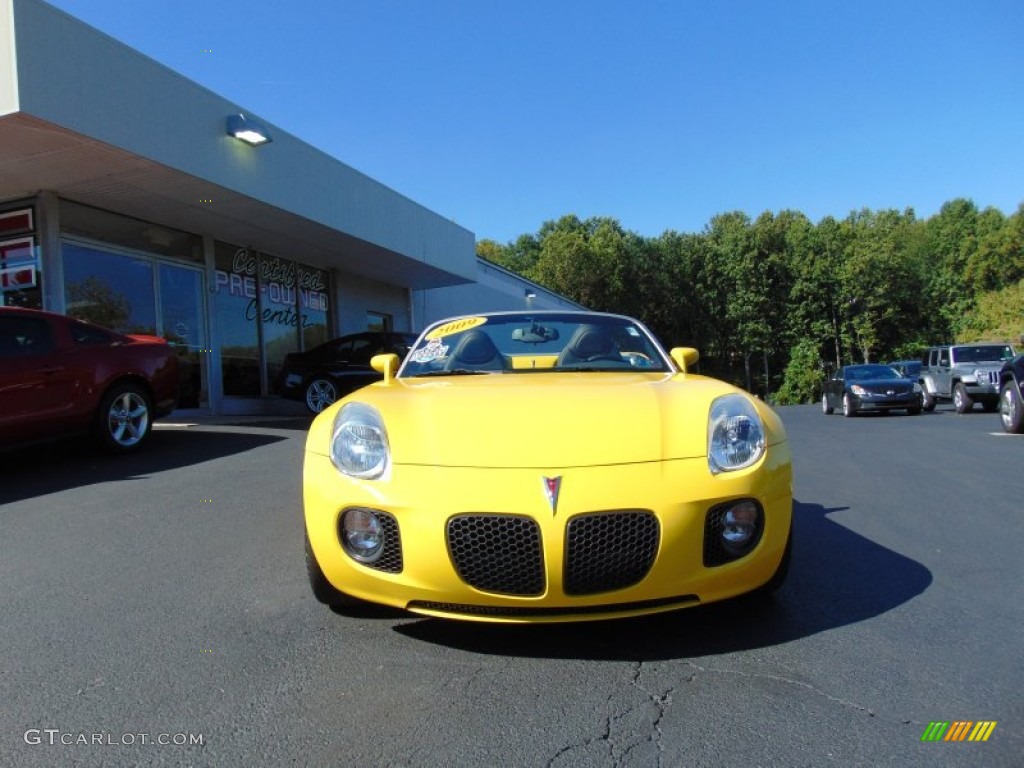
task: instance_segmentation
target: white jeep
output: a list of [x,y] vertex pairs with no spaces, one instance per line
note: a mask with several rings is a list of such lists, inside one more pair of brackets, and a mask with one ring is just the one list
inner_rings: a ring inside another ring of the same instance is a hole
[[968,344],[950,344],[931,347],[922,354],[922,367],[919,375],[923,394],[923,409],[932,412],[939,400],[952,401],[957,413],[968,413],[976,402],[980,402],[986,412],[995,412],[999,406],[999,391],[1000,371],[1005,361],[1014,357],[1013,347],[1007,344],[995,343],[972,343]]

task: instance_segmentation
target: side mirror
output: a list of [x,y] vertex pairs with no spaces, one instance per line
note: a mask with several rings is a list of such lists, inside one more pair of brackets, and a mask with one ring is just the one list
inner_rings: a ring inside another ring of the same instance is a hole
[[371,359],[370,364],[373,369],[384,376],[384,384],[387,385],[393,380],[399,366],[400,362],[398,355],[392,353],[375,355]]
[[697,349],[686,347],[677,347],[670,350],[670,356],[676,363],[682,372],[685,373],[699,361],[699,353]]

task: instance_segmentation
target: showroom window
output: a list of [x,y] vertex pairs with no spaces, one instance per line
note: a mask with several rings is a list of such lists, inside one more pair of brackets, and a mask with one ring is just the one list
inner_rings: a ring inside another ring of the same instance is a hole
[[65,241],[62,245],[64,269],[66,310],[67,315],[124,333],[157,334],[153,262],[145,258],[102,250],[96,247]]
[[255,260],[249,270],[250,255],[247,249],[218,242],[215,246],[215,310],[220,337],[221,363],[224,396],[257,396],[261,395],[259,325],[257,321],[259,309]]
[[215,246],[215,310],[221,334],[222,368],[225,396],[259,396],[264,393],[274,394],[279,390],[279,377],[284,358],[288,353],[315,347],[329,339],[328,272],[246,248],[218,242]]
[[301,317],[297,309],[296,264],[264,253],[259,256],[259,283],[261,306],[260,318],[267,375],[268,391],[275,394],[280,391],[280,374],[285,355],[299,350]]
[[298,291],[299,309],[302,319],[302,351],[310,350],[331,339],[329,316],[328,289],[329,281],[329,273],[325,270],[299,265],[298,273],[299,285]]
[[198,266],[156,258],[151,255],[118,250],[105,244],[63,239],[61,245],[63,262],[66,315],[123,333],[157,335],[166,339],[178,356],[180,377],[179,408],[199,408],[208,402],[205,368],[208,362],[208,346],[202,270]]
[[392,330],[393,326],[393,320],[392,315],[373,311],[367,311],[367,330],[372,331],[387,332]]

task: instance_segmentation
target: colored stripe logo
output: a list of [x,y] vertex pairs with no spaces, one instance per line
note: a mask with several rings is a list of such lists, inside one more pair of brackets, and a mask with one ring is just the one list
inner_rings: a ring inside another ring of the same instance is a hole
[[922,742],[953,741],[957,742],[968,741],[987,741],[997,725],[997,721],[931,721],[920,738]]

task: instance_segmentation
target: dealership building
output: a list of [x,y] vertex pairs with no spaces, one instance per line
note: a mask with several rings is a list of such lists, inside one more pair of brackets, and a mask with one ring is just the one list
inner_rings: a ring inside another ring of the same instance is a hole
[[475,234],[251,114],[243,106],[213,92],[40,0],[0,0],[0,305],[37,307],[91,320],[122,331],[156,333],[174,344],[184,365],[183,406],[215,414],[278,412],[287,405],[273,395],[285,354],[310,348],[334,336],[371,329],[418,330],[428,323],[453,314],[500,309],[578,308],[575,304],[475,255]]

